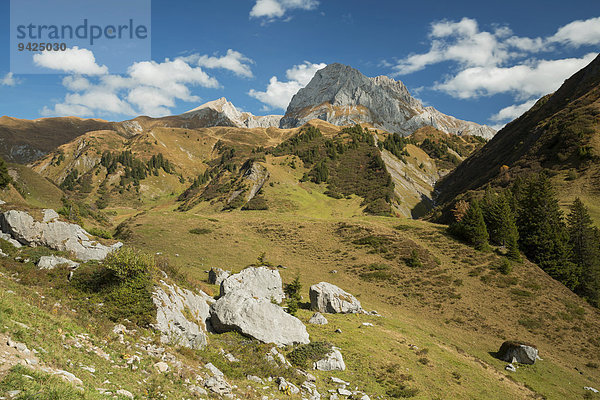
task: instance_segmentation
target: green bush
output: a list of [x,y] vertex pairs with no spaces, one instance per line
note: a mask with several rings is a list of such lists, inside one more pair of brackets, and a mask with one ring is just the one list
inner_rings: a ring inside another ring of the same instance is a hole
[[290,283],[285,285],[284,291],[288,299],[287,302],[287,312],[292,315],[296,315],[297,311],[298,311],[299,305],[301,298],[300,291],[302,286],[299,280],[299,276],[296,276],[294,280]]
[[506,275],[510,274],[512,270],[512,264],[508,259],[504,258],[503,258],[499,266],[498,265],[498,270],[501,274]]
[[299,346],[287,355],[288,360],[294,365],[301,368],[311,368],[312,363],[324,358],[332,350],[332,345],[326,342],[310,342],[312,343],[301,345]]
[[146,326],[154,321],[156,309],[152,300],[153,274],[155,267],[154,257],[129,248],[123,248],[110,254],[105,258],[103,267],[88,274],[84,272],[75,275],[74,284],[79,286],[80,290],[86,291],[91,295],[97,296],[105,305],[101,308],[108,318],[116,322],[127,319],[139,326]]
[[413,249],[410,256],[405,261],[407,265],[408,266],[412,268],[422,268],[423,264],[420,259],[419,256],[418,252],[414,249]]
[[268,210],[268,206],[267,201],[264,197],[255,197],[248,201],[242,208],[242,210]]
[[212,230],[207,228],[194,228],[189,230],[189,233],[194,234],[200,235],[203,234],[208,234],[212,232]]
[[87,232],[97,237],[98,237],[106,239],[112,239],[113,237],[111,233],[107,231],[103,230],[99,228],[92,227],[88,229],[87,230],[86,228]]

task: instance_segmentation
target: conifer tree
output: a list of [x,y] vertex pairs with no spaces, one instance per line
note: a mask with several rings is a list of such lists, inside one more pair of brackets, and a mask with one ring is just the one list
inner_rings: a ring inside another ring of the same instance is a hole
[[508,251],[507,256],[511,259],[516,261],[520,260],[520,255],[518,245],[518,230],[515,218],[515,214],[511,206],[511,194],[508,190],[497,194],[488,189],[482,202],[482,209],[487,228],[489,235],[490,242],[497,245],[505,247]]
[[470,202],[469,207],[462,219],[451,226],[451,232],[477,248],[480,250],[487,247],[489,237],[486,226],[481,207],[478,201],[474,200]]
[[579,283],[575,291],[579,294],[585,297],[593,304],[598,306],[600,291],[600,236],[597,228],[594,227],[590,216],[588,210],[580,199],[577,197],[571,206],[567,219],[570,242],[573,249],[572,256],[572,260],[575,265],[580,276]]
[[519,245],[527,257],[538,265],[551,276],[573,290],[578,284],[579,275],[576,267],[571,261],[571,249],[569,241],[569,235],[556,197],[548,177],[544,174],[539,174],[517,182],[514,188],[515,195],[517,199],[517,224],[519,231]]
[[1,158],[0,159],[0,189],[2,189],[6,187],[10,183],[11,183],[12,179],[9,174],[6,162]]

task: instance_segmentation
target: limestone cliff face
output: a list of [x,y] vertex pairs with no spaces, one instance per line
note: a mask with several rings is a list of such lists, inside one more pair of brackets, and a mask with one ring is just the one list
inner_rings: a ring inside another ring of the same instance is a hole
[[181,115],[184,118],[202,120],[202,126],[206,127],[217,126],[229,126],[241,128],[255,128],[259,127],[263,128],[274,127],[278,127],[282,116],[280,115],[255,116],[251,113],[239,111],[233,104],[223,97],[219,99],[206,103]]
[[280,128],[291,128],[300,126],[312,119],[321,119],[336,125],[344,125],[358,123],[370,123],[378,128],[407,135],[424,126],[432,126],[447,133],[462,135],[476,135],[491,139],[495,133],[492,128],[472,122],[463,121],[444,114],[431,107],[423,107],[420,101],[412,97],[405,85],[386,76],[371,78],[365,76],[355,69],[341,64],[331,64],[317,72],[309,84],[293,97],[280,124]]

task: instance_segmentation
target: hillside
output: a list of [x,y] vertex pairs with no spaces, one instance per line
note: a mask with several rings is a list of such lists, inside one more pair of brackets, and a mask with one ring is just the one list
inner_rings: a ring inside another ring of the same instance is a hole
[[549,171],[558,188],[561,200],[565,203],[572,201],[575,196],[580,196],[591,209],[598,222],[600,211],[596,200],[600,194],[600,171],[597,166],[600,155],[600,55],[593,62],[567,80],[557,91],[542,98],[527,112],[504,128],[480,150],[473,154],[437,185],[439,196],[436,200],[440,206],[450,202],[460,194],[472,190],[482,189],[489,183],[495,186],[504,186],[518,177],[532,172]]
[[[206,270],[216,266],[236,272],[255,262],[257,257],[279,267],[284,283],[299,275],[304,303],[308,298],[308,286],[321,281],[332,282],[356,295],[366,310],[376,310],[382,316],[326,314],[329,324],[322,326],[306,323],[313,313],[302,305],[297,317],[306,325],[312,341],[328,341],[342,350],[347,370],[331,372],[312,371],[321,394],[336,387],[329,379],[333,376],[344,380],[373,398],[413,397],[418,399],[441,398],[579,398],[585,394],[583,386],[594,386],[598,379],[600,314],[531,263],[516,264],[506,276],[498,271],[499,255],[476,251],[448,237],[443,226],[413,220],[359,215],[359,199],[333,199],[318,193],[318,186],[310,182],[304,187],[266,186],[267,190],[279,191],[289,199],[266,210],[220,212],[204,201],[183,214],[174,199],[123,215],[119,206],[105,208],[113,225],[122,222],[119,232],[128,232],[126,244],[157,255],[162,269],[179,284],[215,295],[219,287],[208,284]],[[33,259],[29,263],[3,259],[0,269],[3,274],[0,316],[4,327],[1,334],[35,349],[41,364],[68,371],[82,381],[83,395],[44,373],[30,370],[33,366],[0,370],[0,394],[17,389],[29,394],[61,389],[63,398],[101,398],[96,388],[125,390],[143,399],[145,389],[172,399],[188,396],[206,379],[204,365],[210,362],[221,369],[239,397],[281,396],[269,377],[285,376],[299,386],[302,382],[284,370],[269,367],[262,357],[270,347],[236,334],[208,334],[209,347],[201,351],[162,345],[164,353],[154,353],[158,340],[155,331],[126,322],[127,333],[122,337],[112,332],[115,322],[98,306],[99,298],[64,279],[66,270],[40,271],[32,264],[39,255],[50,253],[46,248],[26,248],[16,251],[2,244],[2,249],[13,257]],[[493,357],[502,342],[512,338],[536,344],[542,359],[532,366],[519,365],[516,373],[503,370],[506,363]],[[73,282],[83,282],[97,264],[92,262],[79,267]],[[154,365],[162,360],[168,364],[169,372],[159,373]],[[255,385],[245,375],[258,375],[266,383]],[[134,369],[128,361],[134,353],[141,359]],[[226,361],[220,349],[241,361]],[[280,351],[288,357],[293,347],[285,347]]]

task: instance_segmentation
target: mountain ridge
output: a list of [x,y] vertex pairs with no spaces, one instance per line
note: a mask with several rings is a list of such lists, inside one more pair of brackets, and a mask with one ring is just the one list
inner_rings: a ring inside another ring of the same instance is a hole
[[336,125],[343,125],[361,123],[371,123],[377,128],[392,132],[400,133],[406,136],[424,126],[431,126],[444,132],[461,135],[466,134],[491,138],[496,133],[492,128],[472,122],[460,120],[442,113],[432,107],[423,107],[422,103],[413,97],[403,83],[386,76],[369,78],[350,66],[334,63],[318,71],[308,85],[299,91],[292,99],[280,124],[280,128],[299,127],[311,119],[317,118],[325,120]]

